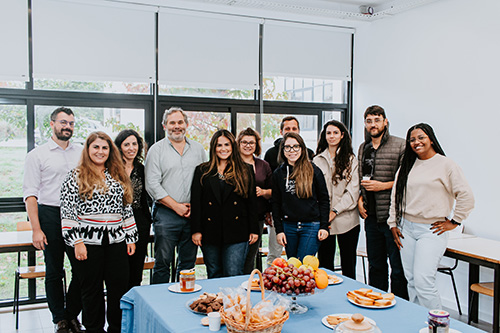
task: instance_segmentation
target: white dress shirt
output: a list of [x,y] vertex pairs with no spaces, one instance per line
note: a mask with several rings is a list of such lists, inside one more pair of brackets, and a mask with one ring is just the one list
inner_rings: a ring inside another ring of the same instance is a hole
[[23,188],[23,197],[24,201],[31,196],[36,197],[39,204],[54,206],[60,206],[60,188],[67,174],[71,169],[75,168],[80,159],[83,148],[81,145],[75,145],[70,142],[66,149],[61,148],[51,137],[48,142],[34,149],[28,153],[25,162]]

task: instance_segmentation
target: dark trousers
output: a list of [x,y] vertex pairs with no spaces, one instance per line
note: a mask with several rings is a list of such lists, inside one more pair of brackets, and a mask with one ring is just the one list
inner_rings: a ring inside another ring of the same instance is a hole
[[147,252],[147,248],[149,241],[150,233],[149,229],[147,230],[139,230],[139,239],[136,245],[136,249],[134,255],[128,257],[129,263],[129,281],[128,290],[135,286],[140,286],[142,281],[144,264],[145,259]]
[[326,239],[321,242],[318,252],[318,257],[320,264],[320,266],[334,271],[334,263],[336,247],[336,240],[338,237],[340,255],[342,274],[353,279],[356,279],[356,261],[357,257],[356,254],[358,241],[360,230],[360,226],[358,225],[344,234],[331,235]]
[[48,305],[53,317],[53,322],[56,323],[64,319],[70,320],[76,318],[82,309],[81,293],[77,277],[72,270],[71,280],[66,297],[66,305],[65,305],[63,285],[63,273],[65,246],[62,236],[60,213],[60,208],[54,206],[38,205],[38,214],[41,228],[45,235],[48,243],[45,247],[44,254],[44,258],[46,269],[45,287]]
[[248,250],[244,265],[244,274],[250,274],[253,270],[255,268],[255,264],[257,255],[261,241],[262,237],[264,221],[260,221],[258,222],[259,226],[259,236],[258,240],[254,243],[248,246]]
[[[104,245],[86,245],[87,251],[87,260],[80,261],[75,259],[74,248],[70,248],[71,252],[70,258],[73,269],[78,274],[81,285],[83,306],[83,323],[86,328],[87,332],[104,332],[105,318],[106,312],[108,324],[108,332],[120,332],[121,328],[121,318],[120,299],[128,291],[128,260],[127,247],[125,242],[114,244],[107,244],[107,236],[103,241]],[[107,292],[107,311],[105,311],[103,283],[105,283]]]
[[375,216],[368,216],[365,222],[365,228],[367,248],[367,252],[369,264],[369,284],[384,291],[388,291],[388,282],[389,270],[387,260],[388,256],[391,267],[391,292],[400,297],[408,300],[407,281],[405,277],[399,250],[396,245],[389,227],[386,223],[378,223]]

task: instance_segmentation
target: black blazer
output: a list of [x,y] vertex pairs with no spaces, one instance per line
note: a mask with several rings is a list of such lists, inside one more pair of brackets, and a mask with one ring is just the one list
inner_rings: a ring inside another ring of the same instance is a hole
[[250,176],[249,193],[249,198],[244,198],[235,192],[235,187],[225,182],[222,186],[217,174],[212,174],[205,177],[201,184],[200,181],[203,172],[200,164],[195,170],[191,191],[191,230],[192,234],[202,232],[202,244],[208,244],[220,246],[224,244],[233,244],[248,241],[250,233],[259,234],[258,219],[256,205],[256,194],[253,167],[248,164],[248,171]]

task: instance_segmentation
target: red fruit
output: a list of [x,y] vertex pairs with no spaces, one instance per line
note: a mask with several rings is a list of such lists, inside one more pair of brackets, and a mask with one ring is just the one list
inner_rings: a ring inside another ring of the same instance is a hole
[[288,266],[287,261],[285,259],[281,258],[277,258],[271,263],[274,265],[278,267],[283,268],[287,266]]

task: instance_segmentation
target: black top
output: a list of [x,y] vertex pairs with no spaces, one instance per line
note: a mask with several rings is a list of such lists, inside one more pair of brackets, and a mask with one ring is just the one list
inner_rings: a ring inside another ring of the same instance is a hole
[[140,234],[147,233],[149,234],[152,221],[148,201],[148,195],[145,188],[145,175],[144,168],[143,164],[139,163],[134,163],[134,168],[130,174],[130,178],[133,190],[133,199],[132,206],[137,227]]
[[[364,150],[362,168],[362,173],[363,177],[370,176],[370,180],[374,173],[374,171],[376,154],[377,150],[373,147],[373,143],[371,141],[365,145]],[[376,212],[376,205],[375,196],[373,191],[366,191],[366,202],[365,206],[368,215],[372,215],[375,216]]]
[[289,176],[293,171],[293,167],[286,163],[284,163],[274,171],[273,176],[272,201],[272,207],[273,219],[275,223],[276,233],[284,232],[282,223],[287,221],[292,222],[311,222],[320,221],[320,228],[328,231],[329,225],[329,206],[330,208],[329,196],[324,176],[321,170],[313,164],[314,171],[314,175],[312,187],[312,196],[309,198],[298,198],[295,189],[295,180],[289,178],[287,182],[287,167]]

